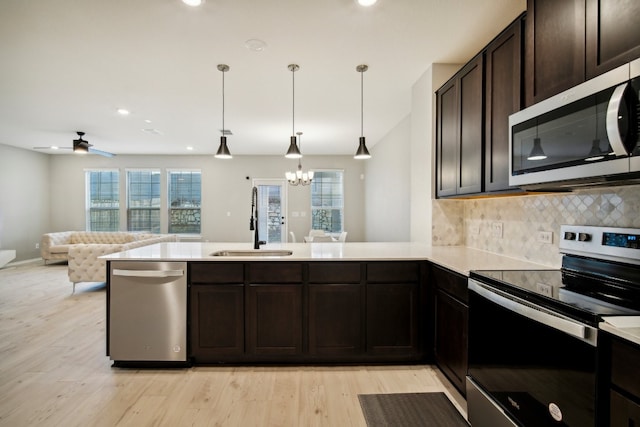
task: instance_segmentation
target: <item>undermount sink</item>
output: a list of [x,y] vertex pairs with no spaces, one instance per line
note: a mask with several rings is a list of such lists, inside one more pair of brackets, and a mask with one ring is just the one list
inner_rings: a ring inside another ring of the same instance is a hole
[[293,252],[289,250],[221,250],[215,252],[210,255],[213,256],[226,256],[249,257],[260,257],[283,256],[289,256],[293,254]]

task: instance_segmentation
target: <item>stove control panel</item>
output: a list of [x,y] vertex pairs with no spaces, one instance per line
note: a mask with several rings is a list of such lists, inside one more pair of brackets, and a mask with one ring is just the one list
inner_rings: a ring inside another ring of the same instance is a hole
[[636,264],[640,264],[640,229],[605,227],[586,226],[568,225],[562,225],[561,228],[559,248],[561,253],[588,256]]

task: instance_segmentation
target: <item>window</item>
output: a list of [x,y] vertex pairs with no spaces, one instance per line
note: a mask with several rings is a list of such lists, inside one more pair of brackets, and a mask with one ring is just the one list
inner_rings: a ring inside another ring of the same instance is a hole
[[168,180],[169,188],[168,192],[169,202],[169,233],[191,234],[189,233],[199,234],[201,230],[201,173],[198,171],[168,171]]
[[314,176],[311,185],[311,201],[312,229],[322,229],[329,233],[339,233],[343,231],[344,204],[343,183],[344,170],[321,170],[319,171],[314,171]]
[[87,192],[86,210],[87,208],[87,230],[92,231],[119,231],[119,170],[91,170],[86,172]]
[[154,233],[160,233],[160,170],[136,170],[134,171],[127,171],[127,231],[144,231]]

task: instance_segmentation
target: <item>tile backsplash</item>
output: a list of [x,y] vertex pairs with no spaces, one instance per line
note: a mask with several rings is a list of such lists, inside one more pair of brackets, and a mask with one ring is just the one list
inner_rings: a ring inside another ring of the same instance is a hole
[[[559,268],[561,261],[561,256],[558,250],[558,242],[561,224],[572,224],[640,228],[640,185],[609,188],[580,190],[569,193],[549,194],[460,200],[434,200],[432,213],[433,235],[433,245],[462,245]],[[552,244],[538,242],[538,231],[549,231],[553,233]],[[502,237],[497,229],[502,224]]]

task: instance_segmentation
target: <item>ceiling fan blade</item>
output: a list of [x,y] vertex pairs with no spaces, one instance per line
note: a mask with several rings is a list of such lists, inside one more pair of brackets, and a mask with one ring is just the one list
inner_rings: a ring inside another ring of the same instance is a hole
[[103,151],[89,147],[88,150],[89,153],[96,154],[107,157],[114,157],[115,155],[115,154],[104,151]]
[[40,150],[69,150],[73,148],[69,147],[55,147],[55,148],[51,146],[44,146],[40,147],[33,147],[33,149]]

